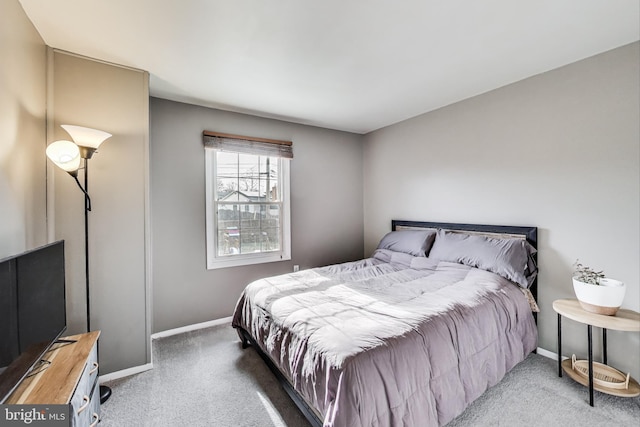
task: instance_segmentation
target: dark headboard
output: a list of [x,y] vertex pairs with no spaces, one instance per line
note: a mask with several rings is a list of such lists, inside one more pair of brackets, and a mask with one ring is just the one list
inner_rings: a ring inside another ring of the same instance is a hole
[[[514,226],[492,225],[466,224],[434,222],[426,222],[399,220],[392,220],[392,232],[401,229],[424,228],[440,229],[469,232],[475,234],[484,234],[492,236],[499,236],[515,238],[525,238],[533,247],[537,249],[537,227],[529,226]],[[533,283],[529,289],[537,301],[537,276]]]

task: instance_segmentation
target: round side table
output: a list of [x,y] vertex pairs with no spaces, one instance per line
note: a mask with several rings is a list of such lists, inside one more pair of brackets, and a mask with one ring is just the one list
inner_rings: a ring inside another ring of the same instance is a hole
[[[592,326],[601,328],[603,335],[603,364],[607,365],[607,329],[634,332],[640,332],[640,313],[626,309],[619,309],[615,316],[606,316],[588,312],[584,310],[576,299],[560,299],[553,302],[553,308],[557,315],[558,347],[558,374],[561,378],[563,369],[574,380],[589,387],[589,404],[594,407],[594,395],[592,337]],[[587,325],[588,351],[588,384],[585,379],[574,371],[570,359],[562,361],[561,340],[561,326],[562,316]],[[631,378],[627,389],[617,389],[596,385],[595,389],[602,392],[622,397],[634,397],[640,395],[640,386],[635,379]]]

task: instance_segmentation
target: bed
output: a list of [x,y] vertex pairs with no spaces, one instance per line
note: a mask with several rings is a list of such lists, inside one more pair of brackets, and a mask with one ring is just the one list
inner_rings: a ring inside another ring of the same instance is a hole
[[371,257],[362,260],[261,279],[248,285],[238,300],[232,322],[240,337],[243,347],[253,346],[278,378],[289,395],[312,425],[330,427],[444,425],[461,413],[488,388],[498,383],[507,372],[537,348],[537,330],[535,321],[537,228],[402,221],[393,220],[391,232],[385,235]]

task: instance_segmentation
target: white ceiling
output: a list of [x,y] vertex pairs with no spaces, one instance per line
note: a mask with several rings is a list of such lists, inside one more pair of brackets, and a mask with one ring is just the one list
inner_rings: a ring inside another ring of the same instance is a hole
[[82,55],[149,71],[152,96],[346,131],[365,133],[640,39],[640,1],[631,0],[214,0],[19,0],[47,45]]

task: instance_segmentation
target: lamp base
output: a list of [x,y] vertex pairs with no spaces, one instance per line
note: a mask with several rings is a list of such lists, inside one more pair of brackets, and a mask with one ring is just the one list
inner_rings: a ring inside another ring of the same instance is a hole
[[111,397],[112,393],[112,389],[109,387],[104,385],[100,385],[100,403],[103,404]]

